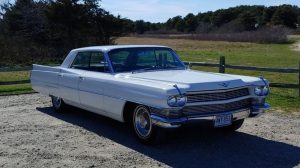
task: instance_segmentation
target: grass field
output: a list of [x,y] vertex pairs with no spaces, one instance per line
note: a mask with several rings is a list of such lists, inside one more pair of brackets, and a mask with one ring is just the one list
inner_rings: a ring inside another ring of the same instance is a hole
[[[176,51],[184,61],[214,62],[218,63],[220,56],[225,56],[227,64],[244,65],[267,67],[283,68],[292,67],[296,68],[299,66],[300,56],[300,52],[294,50],[295,44],[292,43],[288,44],[262,44],[233,42],[225,42],[185,40],[148,38],[123,37],[116,40],[116,44],[157,44],[169,46],[176,50]],[[300,111],[300,100],[297,89],[285,89],[271,88],[271,94],[269,97],[269,101],[275,108],[279,108],[285,111]],[[254,76],[263,76],[272,82],[293,83],[298,83],[298,74],[291,74],[275,73],[251,71],[237,70],[226,69],[226,73],[240,74]],[[21,84],[19,85],[0,86],[0,95],[14,93],[22,93],[31,91],[30,84]],[[29,79],[29,72],[24,71],[20,72],[0,72],[0,81],[8,81]],[[205,71],[217,72],[218,68],[196,67],[191,67],[194,69]],[[300,36],[290,36],[291,41],[300,41]]]
[[[32,92],[32,90],[30,84],[18,84],[16,85],[0,85],[0,95],[20,94],[24,93],[28,93]],[[19,71],[15,72],[0,72],[0,82],[7,81],[12,81],[25,80],[29,79],[29,75],[30,75],[29,71]]]
[[5,81],[10,81],[25,80],[29,78],[29,73],[30,75],[29,71],[19,71],[15,72],[0,72],[0,82]]
[[30,93],[32,92],[31,85],[29,84],[19,84],[15,85],[1,85],[0,88],[0,95],[8,95],[17,94]]

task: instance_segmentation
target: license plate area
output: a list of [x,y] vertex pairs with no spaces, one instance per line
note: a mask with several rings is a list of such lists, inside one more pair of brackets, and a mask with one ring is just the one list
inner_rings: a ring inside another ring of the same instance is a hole
[[232,114],[225,114],[223,115],[217,115],[215,118],[214,123],[214,127],[220,127],[227,126],[232,124]]

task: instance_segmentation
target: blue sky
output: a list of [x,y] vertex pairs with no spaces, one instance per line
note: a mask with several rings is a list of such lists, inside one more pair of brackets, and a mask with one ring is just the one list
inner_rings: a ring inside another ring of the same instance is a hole
[[207,1],[201,0],[102,0],[101,6],[105,9],[116,15],[119,14],[124,17],[134,20],[142,19],[146,21],[157,22],[165,22],[168,18],[180,15],[184,16],[189,13],[197,14],[199,12],[205,12],[211,10],[213,11],[218,9],[223,8],[233,7],[239,5],[262,5],[269,6],[285,4],[290,4],[300,6],[300,0],[211,0]]
[[[262,5],[269,6],[285,4],[290,4],[300,6],[300,0],[205,0],[207,1],[201,0],[103,0],[100,3],[103,8],[109,11],[113,14],[116,15],[120,14],[122,16],[133,20],[137,20],[142,19],[146,21],[157,22],[165,22],[168,18],[173,17],[179,15],[184,16],[189,13],[197,14],[199,12],[205,12],[211,10],[213,11],[218,9],[232,7],[239,5]],[[9,1],[9,0],[0,0],[0,4]],[[10,0],[12,2],[15,0]]]

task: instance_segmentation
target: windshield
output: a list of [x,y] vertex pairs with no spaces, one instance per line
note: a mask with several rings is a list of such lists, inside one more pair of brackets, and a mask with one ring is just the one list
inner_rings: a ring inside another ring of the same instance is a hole
[[117,49],[113,50],[108,53],[114,72],[134,72],[152,70],[158,70],[179,69],[185,69],[185,65],[180,61],[176,55],[172,50],[168,48],[146,47],[140,47],[138,48],[129,48]]

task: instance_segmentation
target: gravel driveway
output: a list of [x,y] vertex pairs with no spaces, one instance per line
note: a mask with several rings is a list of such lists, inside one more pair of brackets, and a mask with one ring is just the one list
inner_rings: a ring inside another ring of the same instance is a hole
[[79,109],[73,109],[63,114],[55,113],[50,106],[50,98],[37,94],[0,97],[0,167],[151,167],[230,167],[300,167],[300,114],[288,114],[276,112],[270,112],[258,118],[248,119],[242,128],[237,132],[229,134],[211,130],[204,127],[184,128],[170,134],[166,142],[156,146],[144,146],[137,142],[123,124]]

